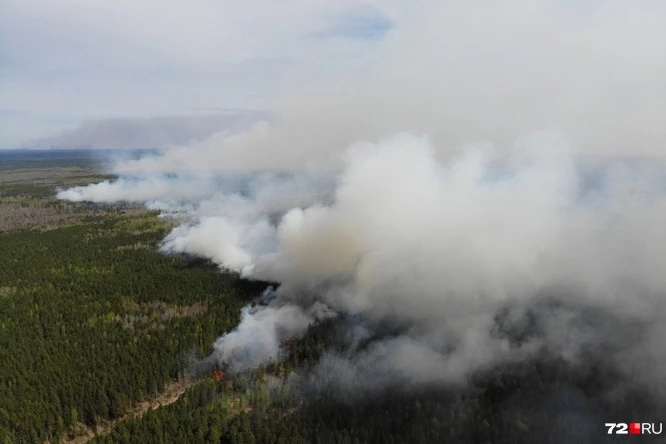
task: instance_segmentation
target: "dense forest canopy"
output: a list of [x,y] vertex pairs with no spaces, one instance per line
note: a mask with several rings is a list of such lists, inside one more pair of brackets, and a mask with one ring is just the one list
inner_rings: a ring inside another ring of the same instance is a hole
[[[215,339],[238,326],[242,307],[264,307],[269,283],[249,281],[197,257],[159,253],[156,248],[174,224],[156,213],[130,204],[96,205],[58,201],[53,198],[55,188],[104,179],[85,155],[62,158],[56,152],[40,158],[3,158],[0,186],[0,442],[156,442],[290,443],[295,442],[465,442],[520,443],[599,442],[598,437],[607,437],[604,423],[637,420],[660,423],[664,405],[643,388],[629,386],[623,376],[607,366],[599,351],[590,350],[581,366],[546,352],[521,362],[505,363],[470,374],[464,384],[415,384],[373,385],[371,374],[347,392],[339,383],[347,369],[325,363],[336,354],[359,353],[372,345],[373,337],[366,337],[352,350],[348,349],[350,319],[340,316],[315,322],[304,335],[287,339],[278,357],[267,364],[235,373],[211,356]],[[498,314],[496,334],[518,343],[530,337],[544,312],[536,306],[519,328]],[[602,320],[592,311],[587,322],[618,324],[620,319]],[[567,311],[560,301],[551,300],[547,309]],[[395,325],[381,334],[398,334]]]

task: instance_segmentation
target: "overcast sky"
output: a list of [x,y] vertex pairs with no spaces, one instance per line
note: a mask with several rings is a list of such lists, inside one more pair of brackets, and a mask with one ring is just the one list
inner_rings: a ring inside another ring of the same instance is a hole
[[65,130],[71,140],[73,130],[86,121],[88,133],[91,121],[138,118],[140,122],[157,117],[182,115],[191,122],[194,115],[226,113],[230,110],[264,110],[267,98],[288,87],[290,78],[304,77],[298,73],[317,72],[316,77],[337,76],[346,71],[364,69],[397,19],[406,16],[398,2],[314,1],[251,1],[197,0],[188,2],[169,0],[65,0],[54,2],[35,0],[3,0],[0,14],[0,148],[23,146],[30,141],[58,136]]
[[555,128],[584,153],[663,154],[666,131],[666,2],[659,0],[528,0],[475,2],[454,0],[444,2],[384,0],[316,0],[231,2],[222,0],[62,0],[54,3],[37,0],[4,0],[0,9],[0,148],[47,146],[136,147],[169,146],[204,140],[215,151],[220,141],[216,122],[235,122],[233,132],[241,131],[254,120],[272,120],[273,129],[266,143],[282,160],[285,147],[326,153],[360,140],[376,140],[401,130],[431,136],[437,145],[451,150],[471,142],[509,143],[525,133]]

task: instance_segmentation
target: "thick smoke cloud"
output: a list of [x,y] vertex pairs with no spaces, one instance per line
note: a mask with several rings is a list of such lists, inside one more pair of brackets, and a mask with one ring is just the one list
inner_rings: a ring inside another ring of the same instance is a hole
[[[545,350],[575,364],[584,359],[585,350],[612,342],[608,324],[590,325],[590,311],[602,316],[616,315],[643,324],[641,342],[652,346],[642,351],[664,369],[657,321],[664,310],[662,299],[666,284],[663,274],[666,218],[663,171],[639,162],[582,164],[572,159],[567,142],[555,131],[521,138],[508,158],[487,144],[467,148],[447,163],[439,162],[429,139],[402,133],[379,142],[355,144],[345,153],[346,166],[332,192],[328,182],[306,189],[316,179],[299,175],[261,175],[247,181],[217,178],[215,184],[227,183],[228,191],[211,192],[207,199],[180,204],[191,220],[169,233],[162,246],[165,251],[197,254],[248,277],[281,283],[275,298],[262,305],[244,310],[239,328],[217,340],[214,357],[235,371],[258,366],[279,358],[282,339],[302,335],[310,325],[335,313],[355,319],[365,338],[350,339],[347,354],[327,354],[316,371],[322,375],[334,369],[340,384],[362,381],[366,389],[391,384],[462,383],[474,371],[521,359]],[[109,200],[106,189],[93,185],[63,192],[91,201],[97,192],[105,192],[99,200]],[[130,200],[142,187],[129,187],[121,180],[106,185]],[[664,373],[652,370],[644,378],[663,382]],[[276,190],[301,199],[277,201]],[[636,350],[638,340],[624,338],[627,349]],[[358,350],[353,344],[365,342]]]
[[[117,164],[118,180],[60,191],[60,199],[96,201],[146,201],[153,207],[183,216],[183,224],[172,231],[162,245],[164,251],[198,254],[247,277],[280,283],[274,299],[244,311],[240,327],[217,340],[213,358],[237,371],[279,359],[282,339],[302,335],[310,325],[335,313],[349,325],[345,352],[329,352],[314,371],[346,387],[397,384],[463,383],[472,373],[502,363],[522,360],[546,352],[572,364],[583,364],[591,350],[606,350],[605,362],[621,372],[638,374],[641,383],[666,386],[666,354],[661,343],[666,285],[665,265],[666,181],[660,155],[666,135],[657,120],[663,115],[666,41],[662,24],[631,5],[624,11],[611,2],[587,16],[549,2],[524,1],[514,10],[494,1],[482,9],[467,2],[449,2],[387,37],[385,58],[377,69],[318,90],[314,81],[301,86],[307,94],[275,100],[276,121],[258,123],[242,134],[215,136],[204,142]],[[621,359],[622,353],[652,363],[638,369],[634,360]],[[526,136],[520,134],[551,126],[561,128]],[[653,14],[663,14],[663,7],[655,3]]]

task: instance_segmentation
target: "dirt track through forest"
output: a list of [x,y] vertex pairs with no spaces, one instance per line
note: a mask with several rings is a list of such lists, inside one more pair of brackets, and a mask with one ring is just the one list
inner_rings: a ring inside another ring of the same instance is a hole
[[146,400],[135,405],[125,414],[116,420],[110,421],[105,421],[94,427],[90,427],[79,422],[75,427],[76,435],[72,440],[66,435],[61,438],[61,442],[72,444],[81,444],[86,443],[97,436],[103,436],[109,434],[117,424],[130,419],[142,417],[150,410],[154,410],[160,407],[169,405],[175,403],[186,390],[203,380],[196,380],[184,379],[180,381],[170,381],[161,393],[149,400]]

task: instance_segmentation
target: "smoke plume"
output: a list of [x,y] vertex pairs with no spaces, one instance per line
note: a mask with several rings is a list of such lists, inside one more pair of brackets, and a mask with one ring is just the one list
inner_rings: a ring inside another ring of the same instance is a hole
[[[243,313],[240,327],[215,342],[216,357],[236,370],[259,366],[278,358],[282,339],[302,335],[309,325],[334,313],[354,317],[373,340],[362,349],[347,355],[327,355],[321,366],[347,366],[350,381],[366,380],[371,372],[373,383],[459,383],[475,371],[545,350],[576,363],[587,349],[610,343],[609,328],[591,326],[581,314],[591,311],[619,315],[644,325],[641,343],[657,345],[666,279],[660,271],[664,266],[666,210],[661,169],[639,163],[602,163],[583,165],[572,160],[566,141],[554,131],[521,138],[510,157],[502,156],[488,144],[468,148],[444,164],[438,161],[429,139],[402,133],[376,143],[358,143],[346,151],[344,170],[331,190],[329,181],[312,188],[310,175],[260,175],[251,180],[220,178],[211,181],[228,185],[198,201],[196,195],[149,194],[159,209],[159,198],[180,198],[180,206],[164,203],[161,207],[188,213],[190,221],[172,230],[161,247],[166,251],[197,254],[251,278],[281,283],[274,298]],[[60,192],[59,197],[77,200],[109,201],[111,196],[134,200],[153,184],[151,178],[129,188],[124,179]],[[663,355],[655,345],[642,351],[662,368]],[[628,350],[636,350],[638,339],[623,338]],[[279,189],[296,200],[274,198]],[[543,315],[548,301],[561,305]],[[528,312],[537,327],[524,326]],[[652,374],[648,376],[662,383],[664,374]]]
[[[622,12],[610,5],[578,22],[554,3],[525,1],[516,11],[494,2],[482,10],[466,2],[450,2],[388,37],[382,65],[375,71],[340,81],[322,92],[310,83],[301,87],[313,93],[275,99],[275,122],[257,124],[242,134],[215,136],[201,143],[117,164],[114,170],[120,179],[58,192],[61,199],[101,202],[140,201],[182,217],[182,224],[166,236],[162,250],[200,255],[249,278],[280,283],[273,297],[243,311],[240,327],[216,340],[214,358],[236,372],[279,359],[284,339],[302,336],[311,324],[334,317],[349,328],[344,351],[328,351],[313,372],[332,378],[342,387],[400,385],[463,384],[475,372],[545,354],[581,366],[593,354],[623,375],[633,374],[637,384],[666,387],[666,349],[663,345],[666,281],[666,176],[659,156],[666,134],[658,116],[664,116],[664,27],[637,9]],[[613,27],[624,20],[641,26]]]

